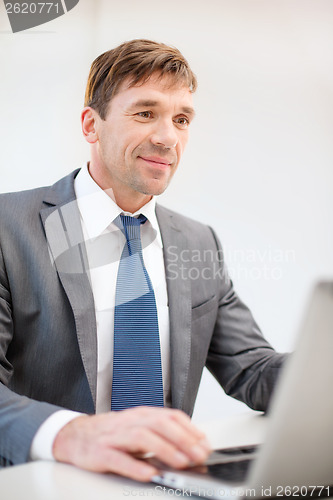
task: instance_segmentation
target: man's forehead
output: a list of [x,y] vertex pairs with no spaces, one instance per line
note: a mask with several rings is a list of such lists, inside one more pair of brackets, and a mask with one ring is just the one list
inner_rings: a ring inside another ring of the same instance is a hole
[[164,74],[158,71],[154,71],[151,75],[143,75],[142,79],[137,82],[134,82],[134,78],[130,77],[130,76],[124,80],[120,86],[123,90],[126,88],[135,87],[139,87],[147,85],[155,85],[165,89],[174,89],[186,87],[189,88],[189,86],[185,78],[179,77],[172,73]]
[[108,113],[113,109],[117,108],[129,112],[133,111],[140,106],[145,107],[170,106],[178,108],[180,112],[186,113],[193,117],[195,113],[193,106],[192,93],[187,83],[183,80],[177,81],[174,77],[167,75],[153,74],[146,80],[133,84],[133,80],[129,78],[123,81],[119,86],[116,93],[109,102]]
[[138,98],[142,98],[153,101],[156,100],[153,96],[155,93],[156,97],[159,93],[166,94],[173,94],[180,97],[189,98],[192,102],[192,93],[186,82],[182,80],[178,81],[174,76],[154,74],[144,80],[135,84],[131,79],[126,79],[119,87],[116,95],[123,93],[127,94],[129,98],[131,97],[135,99],[135,95]]

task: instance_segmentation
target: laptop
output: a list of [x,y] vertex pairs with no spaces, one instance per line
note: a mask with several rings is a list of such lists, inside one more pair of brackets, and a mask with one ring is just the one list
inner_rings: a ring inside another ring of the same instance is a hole
[[213,452],[204,466],[179,471],[162,467],[152,482],[174,489],[186,496],[208,497],[214,499],[243,498],[259,498],[291,496],[321,498],[327,498],[333,494],[333,452],[333,282],[320,282],[315,287],[307,308],[304,322],[297,340],[295,351],[288,360],[279,380],[267,417],[266,435],[264,441],[256,450],[252,445]]

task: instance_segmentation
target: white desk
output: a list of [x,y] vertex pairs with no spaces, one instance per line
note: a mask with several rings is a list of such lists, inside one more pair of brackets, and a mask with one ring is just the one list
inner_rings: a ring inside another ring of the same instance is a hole
[[[7,468],[0,470],[0,498],[5,500],[133,500],[147,498],[174,498],[169,494],[163,491],[162,487],[144,483],[140,483],[110,474],[101,474],[84,471],[68,465],[50,462],[34,462],[27,464]],[[227,447],[233,445],[262,443],[266,425],[266,418],[252,412],[245,414],[199,426],[206,432],[212,445],[216,449],[223,446]]]
[[136,482],[112,475],[88,472],[69,465],[50,462],[34,462],[28,464],[7,468],[0,472],[0,495],[3,500],[116,500],[129,500],[142,499],[144,495],[149,498],[164,498],[163,489],[158,489],[153,485]]

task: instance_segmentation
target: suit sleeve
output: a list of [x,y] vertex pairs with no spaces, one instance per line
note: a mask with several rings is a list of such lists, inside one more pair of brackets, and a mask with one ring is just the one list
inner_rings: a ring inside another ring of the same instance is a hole
[[[237,295],[224,263],[223,259],[219,259],[220,270],[219,289],[219,302],[217,318],[207,358],[207,367],[222,386],[227,394],[245,403],[254,410],[266,411],[282,366],[286,358],[286,354],[278,354],[263,336],[250,311]],[[221,244],[212,230],[217,245],[218,255],[222,255]]]
[[62,408],[47,403],[39,402],[17,394],[8,388],[13,371],[13,368],[7,358],[7,354],[13,335],[14,327],[12,315],[12,308],[10,292],[1,250],[0,246],[0,466],[24,463],[28,460],[32,440],[41,424],[52,414]]

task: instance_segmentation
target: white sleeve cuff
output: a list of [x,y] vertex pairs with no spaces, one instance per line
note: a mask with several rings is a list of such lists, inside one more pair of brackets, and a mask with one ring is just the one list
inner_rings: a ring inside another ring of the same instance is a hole
[[55,460],[52,453],[53,443],[55,438],[59,431],[68,423],[82,414],[80,413],[69,410],[61,410],[54,413],[44,421],[42,425],[39,428],[33,439],[30,450],[30,460]]

